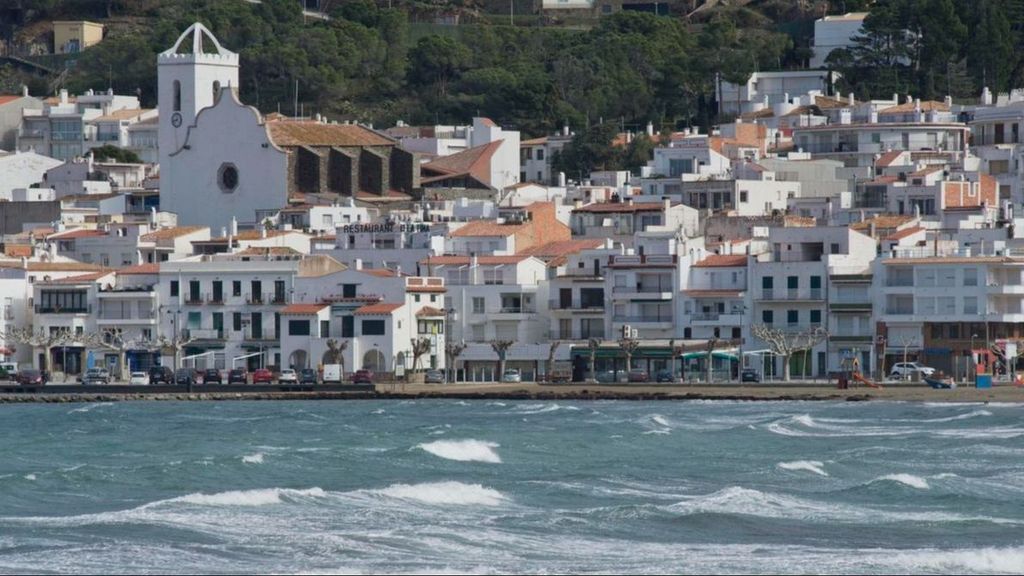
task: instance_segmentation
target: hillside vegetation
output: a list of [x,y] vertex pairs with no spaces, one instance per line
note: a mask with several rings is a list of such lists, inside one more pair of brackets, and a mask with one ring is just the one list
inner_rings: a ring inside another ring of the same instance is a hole
[[[708,125],[714,121],[716,78],[742,82],[752,71],[801,68],[807,63],[814,19],[822,14],[871,8],[865,36],[856,48],[834,54],[831,65],[845,75],[843,90],[855,90],[861,98],[910,93],[926,98],[975,96],[984,84],[998,91],[1022,84],[1022,0],[888,0],[720,2],[687,18],[623,12],[577,27],[554,26],[542,19],[519,19],[522,25],[497,24],[472,0],[393,2],[391,10],[370,0],[322,3],[332,20],[304,19],[297,0],[77,0],[15,0],[16,34],[39,22],[59,18],[87,18],[108,24],[108,35],[101,44],[84,52],[65,81],[72,92],[111,87],[119,93],[139,93],[147,106],[155,104],[156,54],[170,45],[185,27],[197,19],[212,29],[225,46],[240,53],[242,99],[266,112],[278,110],[291,115],[296,81],[302,110],[336,119],[355,119],[382,125],[401,119],[412,123],[461,122],[478,113],[535,136],[563,125],[592,126],[602,120],[636,130],[652,120],[658,126]],[[460,26],[440,26],[422,22],[434,12],[454,10],[465,15]]]

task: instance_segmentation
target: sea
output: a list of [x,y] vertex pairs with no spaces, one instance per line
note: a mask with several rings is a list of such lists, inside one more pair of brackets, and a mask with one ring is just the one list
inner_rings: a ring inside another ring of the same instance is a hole
[[774,402],[361,400],[357,401],[142,402],[0,405],[0,572],[7,573],[760,573],[1023,573],[1024,563],[1024,406],[988,404]]

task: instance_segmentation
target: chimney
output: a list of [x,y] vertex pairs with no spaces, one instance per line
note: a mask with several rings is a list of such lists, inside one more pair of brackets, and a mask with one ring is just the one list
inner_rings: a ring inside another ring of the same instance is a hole
[[992,99],[992,94],[987,86],[983,88],[981,99],[981,104],[987,106],[992,105],[993,97]]
[[220,237],[227,237],[227,227],[221,227]]
[[848,96],[848,104],[851,106],[855,106],[856,102],[855,97],[853,92],[850,92]]
[[236,217],[232,217],[230,225],[230,232],[231,236],[237,236],[238,232],[238,225]]
[[654,135],[654,130],[653,123],[649,121],[647,124],[646,129],[646,133],[648,137],[653,137]]
[[64,105],[68,103],[68,91],[65,89],[61,89],[59,93],[59,101],[61,105]]
[[899,98],[897,93],[893,93],[892,98],[893,103],[896,105],[900,104],[899,103]]
[[562,135],[565,136],[569,136],[570,134],[570,128],[568,124],[564,124],[562,128]]
[[259,224],[260,234],[260,238],[264,240],[267,236],[267,230],[265,226],[261,223]]
[[402,273],[402,269],[400,264],[398,264],[395,269],[397,278],[398,277],[401,277]]
[[878,122],[878,113],[875,109],[871,109],[869,113],[868,119],[869,123],[874,124]]
[[667,221],[667,216],[671,208],[671,200],[668,198],[664,198],[663,201],[663,211],[665,215],[663,219]]
[[566,187],[566,176],[564,172],[559,172],[558,175],[558,186],[563,188]]
[[24,97],[28,97],[29,95],[29,90],[27,86],[28,85],[22,85],[22,96]]
[[944,99],[944,103],[946,106],[951,108],[953,104],[953,100],[951,96],[950,95],[946,95]]
[[355,258],[354,261],[354,268],[357,270],[362,270],[363,268],[363,262],[361,258]]

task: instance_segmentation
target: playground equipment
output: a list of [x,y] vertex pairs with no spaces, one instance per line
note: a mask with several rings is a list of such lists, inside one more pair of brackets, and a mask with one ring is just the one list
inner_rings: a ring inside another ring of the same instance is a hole
[[839,379],[839,389],[846,389],[850,380],[854,381],[875,389],[882,389],[882,386],[876,382],[869,379],[862,374],[860,370],[860,360],[855,356],[845,358],[841,364],[842,374]]

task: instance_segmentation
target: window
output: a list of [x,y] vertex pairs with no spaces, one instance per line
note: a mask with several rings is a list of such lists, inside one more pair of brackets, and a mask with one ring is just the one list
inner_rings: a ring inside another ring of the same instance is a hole
[[296,336],[310,336],[310,320],[289,320],[288,325],[289,335]]
[[787,323],[791,326],[797,325],[799,322],[799,310],[787,310]]
[[963,268],[963,286],[977,286],[977,276],[978,268]]
[[356,296],[357,288],[357,284],[343,284],[342,289],[342,296],[345,298],[352,298]]
[[483,314],[485,311],[485,301],[483,297],[472,297],[472,310],[474,314]]
[[963,302],[963,314],[977,314],[978,310],[977,301],[977,297],[964,297]]
[[237,332],[240,332],[242,329],[242,313],[238,312],[233,313],[232,329]]
[[222,312],[213,312],[212,317],[213,328],[217,333],[217,337],[222,337],[223,333],[223,320],[224,320]]
[[762,322],[767,325],[773,324],[773,315],[774,317],[773,311],[769,310],[763,310],[762,313]]
[[744,203],[748,202],[748,192],[746,191],[740,191],[739,194],[739,199],[740,203]]
[[421,299],[419,294],[415,294],[417,295],[414,295],[414,301],[417,303],[419,303]]
[[790,290],[794,290],[798,289],[799,285],[799,281],[798,276],[787,276],[787,288]]
[[831,254],[840,254],[840,244],[838,243],[831,243],[830,248]]
[[539,162],[540,161],[544,160],[544,149],[542,148],[538,148],[536,152],[536,158]]
[[234,164],[228,163],[223,163],[218,170],[218,184],[223,193],[233,193],[237,188],[239,184],[239,173],[237,168]]
[[170,297],[177,297],[179,294],[179,282],[173,279],[170,283]]
[[362,335],[385,335],[385,320],[362,320]]
[[187,326],[189,330],[196,330],[201,329],[201,324],[202,312],[189,312],[187,318]]
[[732,330],[732,338],[737,340],[741,338],[741,328],[737,327],[733,327]]
[[213,100],[215,104],[219,96],[220,92],[221,85],[219,81],[214,81],[212,87],[212,92]]
[[815,325],[821,325],[821,310],[810,310],[810,324]]
[[319,337],[327,337],[329,334],[329,329],[330,325],[329,320],[320,320],[320,330]]
[[943,331],[943,324],[933,323],[935,324],[931,324],[931,338],[934,340],[938,340],[944,338]]
[[176,80],[173,83],[173,93],[172,97],[173,101],[173,111],[177,112],[181,110],[181,85],[180,81]]

